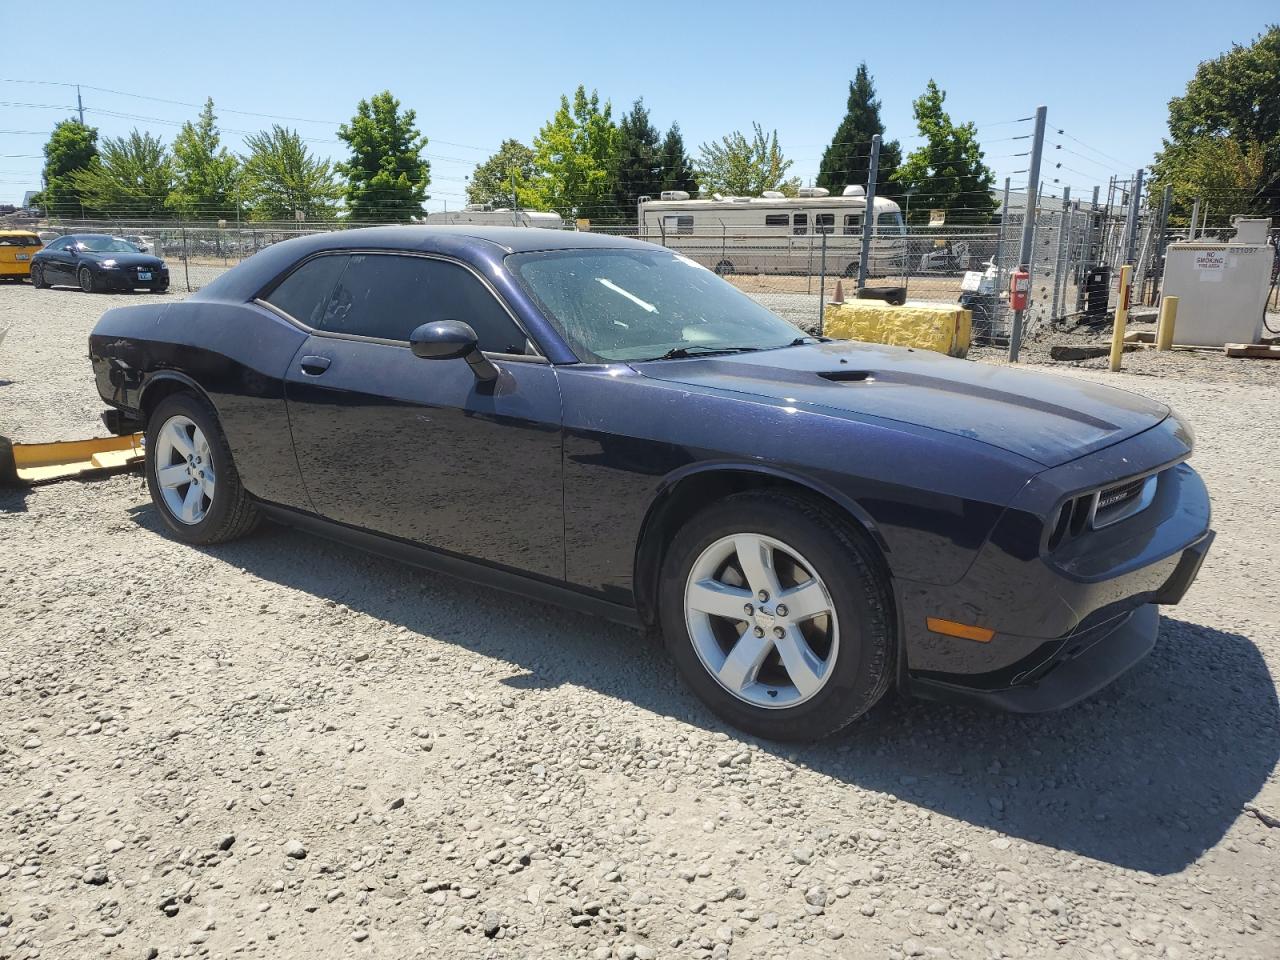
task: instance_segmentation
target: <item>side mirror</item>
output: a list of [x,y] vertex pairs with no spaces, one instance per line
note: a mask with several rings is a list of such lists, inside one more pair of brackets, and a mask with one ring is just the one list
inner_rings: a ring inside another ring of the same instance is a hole
[[409,340],[411,349],[415,356],[423,359],[442,360],[461,359],[465,360],[478,380],[489,381],[497,379],[498,371],[479,349],[477,335],[471,326],[458,320],[443,320],[420,325],[411,332]]

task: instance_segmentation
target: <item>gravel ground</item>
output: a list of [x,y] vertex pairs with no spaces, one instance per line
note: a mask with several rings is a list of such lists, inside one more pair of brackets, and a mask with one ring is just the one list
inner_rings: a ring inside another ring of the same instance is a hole
[[[667,656],[625,629],[413,570],[274,527],[238,543],[197,551],[166,538],[137,476],[0,493],[0,957],[389,957],[812,958],[851,957],[1275,958],[1280,952],[1280,714],[1275,677],[1280,673],[1280,516],[1275,513],[1280,383],[1054,370],[1129,387],[1172,403],[1195,424],[1220,536],[1189,598],[1167,612],[1156,652],[1124,678],[1081,706],[1043,717],[1020,717],[893,699],[833,742],[787,749],[727,730],[675,683]],[[96,431],[98,403],[87,375],[84,337],[110,298],[0,286],[0,326],[13,325],[0,351],[0,433],[34,440]]]

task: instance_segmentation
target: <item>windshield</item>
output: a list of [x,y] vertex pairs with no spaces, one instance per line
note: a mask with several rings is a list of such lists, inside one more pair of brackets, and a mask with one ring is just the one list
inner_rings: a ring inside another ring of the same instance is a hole
[[101,253],[135,253],[139,252],[135,247],[123,239],[108,237],[87,237],[78,241],[76,245],[82,251]]
[[657,248],[548,251],[511,255],[505,261],[580,358],[593,361],[642,361],[667,357],[785,347],[805,334],[763,307],[706,268],[685,257]]

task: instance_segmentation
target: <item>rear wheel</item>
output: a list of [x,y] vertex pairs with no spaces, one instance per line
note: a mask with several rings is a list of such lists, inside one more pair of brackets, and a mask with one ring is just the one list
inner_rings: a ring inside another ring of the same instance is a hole
[[86,267],[81,267],[78,273],[78,282],[81,290],[86,293],[93,293],[98,292],[99,286],[91,271]]
[[204,398],[191,393],[180,393],[164,398],[148,420],[146,456],[147,479],[150,495],[167,527],[176,538],[192,544],[211,544],[234,539],[248,533],[258,522],[259,512],[240,482],[229,448],[212,405]]
[[44,289],[50,286],[45,279],[43,266],[39,264],[33,264],[30,269],[30,275],[31,281],[34,287],[40,289]]
[[676,536],[665,559],[661,580],[660,613],[664,635],[682,677],[711,709],[727,721],[755,735],[778,740],[811,740],[831,735],[868,710],[883,696],[891,680],[894,648],[890,595],[877,553],[864,534],[834,512],[804,498],[787,494],[752,492],[731,496],[694,517]]
[[715,271],[719,275],[724,276],[733,275],[735,272],[735,268],[732,262],[726,260],[722,260],[716,264]]

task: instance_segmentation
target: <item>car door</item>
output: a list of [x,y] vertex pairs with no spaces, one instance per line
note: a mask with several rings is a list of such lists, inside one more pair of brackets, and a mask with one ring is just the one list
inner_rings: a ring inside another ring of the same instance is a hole
[[[466,266],[449,260],[411,254],[363,253],[316,258],[304,264],[264,299],[313,330],[286,374],[286,398],[298,462],[315,511],[331,520],[557,580],[564,577],[560,394],[554,369],[539,356],[491,288]],[[422,323],[446,318],[470,323],[501,375],[492,383],[478,381],[465,360],[421,360],[408,347],[409,332]]]
[[52,283],[64,283],[72,276],[68,266],[71,260],[71,255],[68,249],[72,241],[68,238],[60,238],[49,245],[45,250],[45,254],[42,258],[42,266],[46,281]]

